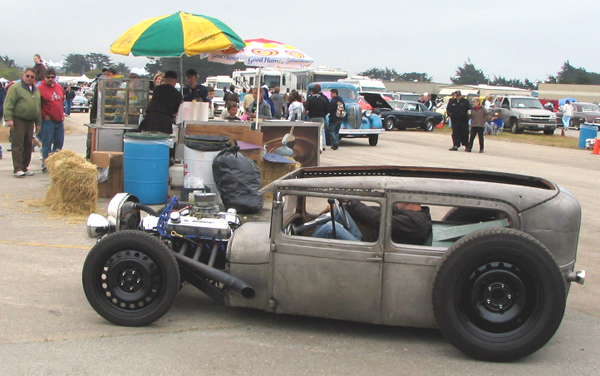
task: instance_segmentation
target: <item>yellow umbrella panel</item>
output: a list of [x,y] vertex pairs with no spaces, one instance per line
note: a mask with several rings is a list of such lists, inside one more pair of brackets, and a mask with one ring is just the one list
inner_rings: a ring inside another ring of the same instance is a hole
[[173,14],[157,17],[140,22],[128,30],[111,45],[110,51],[121,55],[150,56],[162,57],[171,56],[180,56],[184,54],[191,56],[206,52],[233,47],[240,51],[245,46],[244,41],[230,28],[224,23],[214,18],[182,12]]

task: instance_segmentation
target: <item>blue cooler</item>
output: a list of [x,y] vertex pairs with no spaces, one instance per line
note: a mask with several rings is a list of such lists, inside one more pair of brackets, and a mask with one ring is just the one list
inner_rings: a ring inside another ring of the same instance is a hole
[[585,123],[581,125],[580,126],[579,133],[580,131],[579,138],[578,147],[584,149],[586,148],[586,139],[593,139],[597,137],[598,127],[598,126]]
[[162,204],[166,202],[168,197],[169,177],[169,151],[171,143],[169,135],[162,134],[140,133],[126,133],[124,140],[124,154],[123,158],[124,162],[123,170],[124,178],[124,191],[133,195],[139,198],[140,203],[148,205]]

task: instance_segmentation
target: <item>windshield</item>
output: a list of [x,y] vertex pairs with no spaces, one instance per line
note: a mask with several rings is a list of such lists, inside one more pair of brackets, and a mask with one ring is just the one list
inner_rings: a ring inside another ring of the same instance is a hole
[[[346,88],[337,88],[338,92],[338,94],[341,98],[345,100],[348,99],[356,101],[356,96],[354,91]],[[322,91],[325,95],[326,97],[331,98],[330,91],[329,87],[328,88],[322,89]]]
[[513,108],[526,108],[543,109],[543,108],[539,100],[535,98],[517,98],[512,100]]
[[598,105],[592,104],[585,104],[587,105],[583,105],[581,109],[582,112],[600,112],[600,108]]
[[264,80],[264,84],[268,86],[269,88],[273,88],[279,86],[280,86],[280,77],[279,75],[275,76],[269,75],[264,75],[263,80]]

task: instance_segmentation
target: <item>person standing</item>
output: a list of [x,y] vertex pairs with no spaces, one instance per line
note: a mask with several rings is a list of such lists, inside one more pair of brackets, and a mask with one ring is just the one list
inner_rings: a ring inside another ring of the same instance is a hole
[[489,95],[486,99],[484,103],[484,108],[488,111],[489,111],[494,107],[493,100],[493,96],[491,95]]
[[203,85],[197,83],[199,76],[197,71],[193,69],[188,69],[186,72],[186,76],[187,84],[183,88],[183,101],[192,102],[192,101],[203,102],[210,102],[208,96],[208,92],[207,88]]
[[465,151],[467,152],[471,152],[473,145],[475,136],[478,135],[479,145],[479,152],[482,153],[484,152],[484,135],[485,125],[488,119],[488,113],[486,109],[481,105],[480,99],[476,97],[473,100],[473,107],[471,110],[470,118],[471,120],[471,130],[469,143]]
[[44,62],[39,54],[34,54],[33,59],[35,64],[33,69],[34,69],[36,77],[35,80],[36,80],[36,84],[39,85],[44,80],[47,68]]
[[[2,122],[4,111],[4,102],[6,95],[6,90],[3,82],[0,82],[0,126],[2,126]],[[0,159],[4,158],[3,157],[2,152],[2,147],[0,144]]]
[[278,120],[282,118],[283,116],[284,101],[284,97],[280,92],[280,87],[276,87],[274,88],[274,92],[270,97],[270,99],[274,107],[274,118]]
[[298,121],[302,120],[302,118],[304,111],[304,107],[302,103],[302,99],[298,93],[294,89],[289,96],[289,101],[290,103],[287,111],[288,115],[287,120],[292,121]]
[[467,99],[463,98],[460,89],[454,92],[455,98],[451,99],[450,100],[447,107],[447,111],[450,117],[452,128],[452,133],[453,147],[448,150],[456,152],[461,145],[468,149],[469,127],[468,121],[469,117],[468,112],[470,108],[470,105]]
[[331,145],[331,150],[337,150],[339,147],[339,131],[341,127],[344,117],[346,113],[345,108],[345,104],[342,98],[338,95],[338,90],[334,88],[330,90],[331,95],[331,99],[329,103],[329,122],[327,126],[327,139]]
[[159,132],[167,134],[172,134],[173,130],[172,121],[177,115],[182,99],[180,92],[174,87],[177,83],[177,74],[173,71],[167,71],[164,76],[164,83],[159,85],[154,88],[153,96],[148,106],[145,117],[140,124],[140,130],[148,132]]
[[569,100],[566,100],[565,104],[563,107],[562,121],[565,132],[569,128],[572,115],[573,115],[573,107]]
[[73,101],[75,97],[75,93],[72,89],[70,85],[67,85],[67,87],[65,91],[65,95],[64,108],[65,116],[70,116],[71,109]]
[[325,123],[325,117],[329,111],[329,102],[326,97],[322,96],[321,89],[319,83],[311,88],[311,95],[308,97],[304,106],[305,110],[307,113],[308,121],[311,121]]
[[41,99],[39,90],[35,85],[36,71],[32,68],[27,68],[24,73],[20,82],[13,84],[8,90],[4,105],[5,114],[4,114],[6,122],[12,133],[12,150],[13,168],[14,176],[20,178],[26,176],[31,176],[35,174],[28,170],[31,159],[34,125],[38,133],[41,123]]
[[41,98],[41,110],[42,124],[40,133],[42,144],[42,172],[46,172],[45,162],[49,154],[62,149],[64,142],[64,122],[65,114],[63,104],[65,96],[62,86],[55,82],[56,73],[53,68],[47,69],[44,82],[38,86]]
[[249,114],[251,109],[250,106],[255,100],[254,93],[256,92],[254,89],[250,88],[248,92],[244,95],[244,98],[242,103],[244,110],[246,114]]

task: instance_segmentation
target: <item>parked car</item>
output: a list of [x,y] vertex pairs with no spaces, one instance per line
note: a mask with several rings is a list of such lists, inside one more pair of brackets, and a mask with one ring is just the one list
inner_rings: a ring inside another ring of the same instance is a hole
[[76,92],[76,96],[74,97],[72,106],[71,107],[71,111],[88,112],[89,110],[89,102],[87,98],[79,91],[80,92]]
[[373,108],[373,112],[381,117],[385,130],[390,131],[396,128],[402,130],[409,128],[420,128],[426,131],[432,131],[443,119],[443,115],[433,111],[428,111],[422,103],[410,101],[385,101],[379,94],[369,93],[360,93],[364,98]]
[[[334,88],[338,90],[338,94],[344,100],[346,109],[346,115],[343,120],[339,133],[341,138],[368,138],[370,146],[376,146],[378,142],[378,136],[384,132],[381,119],[378,115],[373,114],[371,110],[363,110],[359,102],[359,97],[357,87],[351,84],[340,82],[320,82],[309,84],[307,90],[310,94],[312,87],[316,84],[320,84],[323,93],[330,98],[330,90]],[[326,123],[329,121],[327,116]]]
[[[571,282],[584,283],[586,273],[575,269],[582,208],[571,192],[547,179],[504,173],[430,167],[387,166],[335,166],[302,168],[281,177],[262,190],[273,195],[269,221],[241,223],[234,209],[222,212],[203,194],[197,194],[193,203],[178,203],[176,197],[160,212],[139,203],[136,197],[121,192],[108,204],[108,218],[92,213],[87,222],[88,235],[99,239],[86,258],[82,272],[84,293],[92,307],[104,318],[118,325],[133,326],[149,325],[167,313],[183,281],[189,283],[225,305],[258,309],[273,313],[322,317],[375,324],[439,329],[454,346],[473,357],[493,361],[510,361],[536,352],[550,340],[561,323]],[[395,207],[403,202],[428,206],[433,220],[428,236],[422,244],[406,244],[391,235],[391,222]],[[358,240],[325,239],[311,236],[316,227],[327,223],[335,229],[347,226],[346,206],[349,199],[380,208],[378,220],[357,224],[365,236]],[[325,207],[346,220],[331,222],[332,215],[320,215]]]
[[[572,105],[574,110],[570,122],[569,127],[579,129],[582,124],[586,123],[595,125],[600,126],[600,108],[597,104],[584,102],[573,102]],[[560,106],[557,115],[557,124],[562,125],[562,106]]]
[[556,120],[557,118],[556,114],[545,109],[537,98],[525,96],[521,96],[504,95],[494,97],[494,111],[499,113],[499,117],[503,120],[505,127],[510,129],[512,133],[520,133],[525,130],[532,131],[542,131],[548,135],[553,134],[557,126]]

